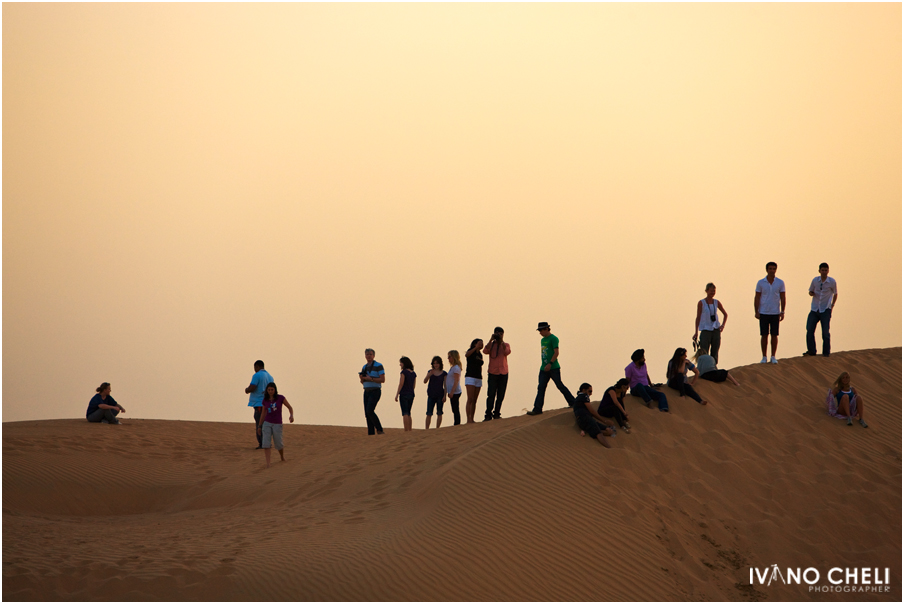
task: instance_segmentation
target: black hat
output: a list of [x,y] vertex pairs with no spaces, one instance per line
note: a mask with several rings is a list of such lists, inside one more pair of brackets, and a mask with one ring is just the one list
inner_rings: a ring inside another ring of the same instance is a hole
[[538,325],[537,331],[543,330],[546,329],[550,329],[550,325],[546,322],[539,322]]

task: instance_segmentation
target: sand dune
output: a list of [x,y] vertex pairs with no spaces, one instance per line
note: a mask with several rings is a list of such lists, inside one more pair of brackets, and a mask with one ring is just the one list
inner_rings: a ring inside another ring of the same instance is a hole
[[[136,599],[269,600],[901,600],[901,348],[860,351],[733,369],[743,387],[703,382],[697,389],[712,402],[705,408],[667,389],[673,413],[663,414],[627,399],[635,431],[615,437],[612,450],[579,436],[569,409],[429,432],[388,430],[386,437],[366,437],[364,428],[286,425],[286,461],[265,470],[247,424],[133,420],[119,426],[89,424],[80,419],[3,423],[3,599],[8,600],[132,600]],[[868,566],[892,569],[889,594],[808,593],[804,585],[749,586],[749,568],[773,565],[797,567]],[[844,369],[868,400],[868,430],[826,416],[822,403],[826,387]],[[609,384],[590,379],[599,393]]]

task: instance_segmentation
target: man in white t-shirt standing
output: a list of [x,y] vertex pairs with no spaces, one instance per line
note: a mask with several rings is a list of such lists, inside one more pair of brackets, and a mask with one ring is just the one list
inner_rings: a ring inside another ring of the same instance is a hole
[[833,309],[837,300],[838,295],[836,282],[834,278],[828,276],[830,266],[826,263],[820,263],[819,268],[819,276],[813,279],[809,288],[809,294],[812,298],[811,305],[811,310],[808,316],[806,336],[807,350],[803,355],[808,356],[816,356],[816,349],[815,332],[817,323],[821,324],[823,345],[822,350],[823,356],[828,357],[831,349],[829,327]]
[[771,347],[771,364],[777,364],[776,354],[779,331],[779,322],[784,319],[786,301],[785,284],[781,279],[774,277],[777,270],[777,263],[770,262],[766,264],[767,276],[757,282],[754,302],[755,316],[759,321],[760,325],[762,358],[761,363],[767,363],[767,340],[770,332],[772,336]]

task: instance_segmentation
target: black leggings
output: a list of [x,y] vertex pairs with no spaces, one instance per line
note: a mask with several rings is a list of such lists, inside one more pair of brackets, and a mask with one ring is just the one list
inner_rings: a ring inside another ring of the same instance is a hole
[[454,394],[449,397],[450,405],[453,413],[454,423],[453,425],[460,425],[461,421],[461,418],[459,406],[459,401],[463,393],[459,392],[458,394]]
[[601,404],[598,410],[598,412],[601,416],[609,418],[614,418],[620,427],[625,427],[626,422],[626,418],[622,411],[614,404],[610,403],[608,404]]
[[697,402],[702,404],[702,400],[691,385],[684,381],[683,376],[677,375],[668,380],[668,385],[669,387],[678,391],[680,396],[688,396]]

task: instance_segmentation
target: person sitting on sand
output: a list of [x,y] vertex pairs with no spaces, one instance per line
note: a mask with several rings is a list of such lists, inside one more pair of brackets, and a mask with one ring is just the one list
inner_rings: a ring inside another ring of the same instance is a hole
[[630,426],[628,423],[628,414],[624,406],[623,399],[628,390],[629,382],[626,378],[622,378],[617,381],[615,385],[606,390],[599,405],[598,412],[601,416],[608,418],[614,418],[620,427],[628,434],[630,434]]
[[590,400],[592,393],[592,386],[586,382],[581,385],[572,408],[578,425],[581,429],[581,437],[587,435],[598,440],[604,447],[611,447],[606,437],[614,435],[614,431],[607,426],[615,424],[612,420],[604,418],[593,407]]
[[443,361],[439,355],[433,357],[431,364],[432,368],[424,378],[424,383],[428,384],[427,393],[427,403],[426,422],[425,429],[429,429],[431,424],[434,408],[436,408],[437,422],[436,428],[441,427],[443,412],[443,406],[446,400],[445,381],[447,374],[443,369]]
[[262,447],[265,453],[266,467],[270,468],[271,448],[271,437],[282,461],[285,461],[284,452],[282,424],[282,407],[286,406],[290,412],[289,422],[294,424],[294,411],[284,396],[278,394],[275,382],[271,382],[267,385],[262,405],[262,411],[259,425],[257,430],[262,438]]
[[111,390],[111,385],[107,382],[103,382],[96,390],[97,394],[93,396],[89,403],[86,413],[87,422],[97,423],[122,424],[116,417],[120,412],[125,413],[125,409],[120,405],[110,396]]
[[[677,348],[667,367],[667,386],[678,391],[681,397],[688,396],[703,405],[709,403],[697,394],[693,387],[699,375],[699,372],[695,365],[687,359],[687,352],[685,348]],[[688,370],[694,371],[694,375],[689,383],[686,374]]]
[[856,416],[862,428],[869,428],[864,418],[865,406],[863,398],[851,384],[851,379],[848,372],[843,372],[834,383],[828,394],[827,401],[829,414],[840,419],[847,419],[847,426],[853,426],[852,417]]
[[714,357],[705,353],[702,348],[698,348],[693,357],[695,363],[700,374],[700,378],[713,382],[720,383],[729,380],[736,386],[740,386],[739,382],[731,375],[729,371],[718,369]]
[[399,361],[401,371],[400,376],[400,380],[395,398],[396,402],[400,403],[403,420],[404,431],[412,431],[411,409],[415,395],[414,388],[416,376],[412,362],[408,357],[402,356]]
[[642,398],[648,407],[652,408],[652,399],[656,398],[660,412],[665,412],[669,411],[667,398],[665,394],[654,389],[648,375],[647,368],[645,364],[645,353],[644,349],[638,349],[631,356],[632,363],[625,368],[625,375],[629,382],[630,392],[633,396]]

